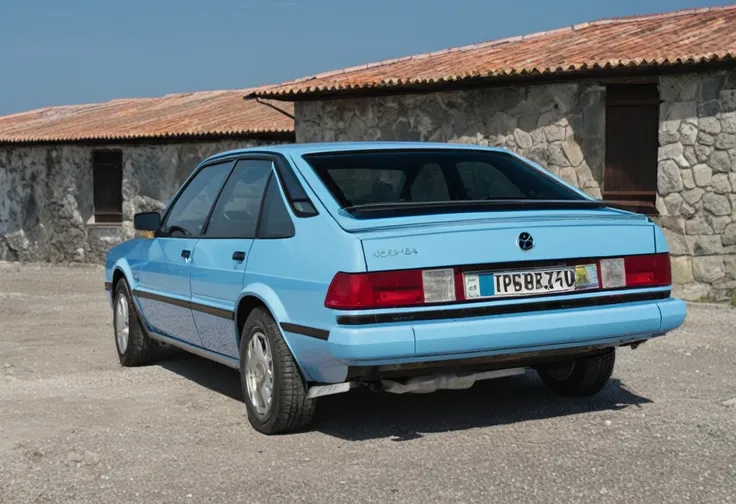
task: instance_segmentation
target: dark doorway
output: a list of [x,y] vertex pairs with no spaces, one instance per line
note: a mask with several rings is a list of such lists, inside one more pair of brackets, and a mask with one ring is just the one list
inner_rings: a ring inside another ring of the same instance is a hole
[[123,167],[121,150],[98,150],[93,152],[93,175],[94,197],[94,214],[96,223],[117,223],[122,222],[122,171]]
[[606,95],[606,163],[604,177],[604,199],[616,202],[625,209],[646,214],[656,214],[655,201],[657,190],[657,172],[659,109],[659,96],[657,83],[647,84],[608,85]]

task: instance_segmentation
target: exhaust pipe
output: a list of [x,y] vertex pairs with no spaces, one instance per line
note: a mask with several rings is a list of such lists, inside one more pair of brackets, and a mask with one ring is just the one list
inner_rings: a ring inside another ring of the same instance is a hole
[[404,382],[400,382],[389,380],[381,380],[380,382],[384,391],[397,394],[412,393],[422,394],[434,392],[438,390],[458,390],[467,389],[473,386],[476,381],[498,378],[520,375],[525,374],[526,368],[512,368],[510,369],[495,370],[476,373],[459,375],[457,374],[438,374],[411,378]]

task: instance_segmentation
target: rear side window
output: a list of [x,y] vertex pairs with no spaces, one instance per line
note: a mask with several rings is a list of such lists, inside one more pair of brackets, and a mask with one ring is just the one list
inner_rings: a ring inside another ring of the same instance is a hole
[[273,175],[268,184],[264,198],[261,214],[261,219],[258,231],[258,238],[271,239],[292,237],[295,233],[294,226],[281,194],[277,178]]
[[272,162],[265,160],[240,160],[237,164],[226,183],[214,208],[205,232],[205,237],[216,238],[251,238],[255,236],[259,213],[266,183],[272,170]]
[[365,205],[411,203],[433,203],[511,200],[584,200],[582,196],[547,175],[540,172],[520,159],[505,152],[467,149],[387,150],[344,152],[312,154],[304,156],[328,189],[343,208]]
[[297,217],[312,217],[319,214],[304,190],[293,171],[286,161],[277,161],[276,168],[280,179],[283,185],[283,190],[287,200],[291,206],[292,210]]

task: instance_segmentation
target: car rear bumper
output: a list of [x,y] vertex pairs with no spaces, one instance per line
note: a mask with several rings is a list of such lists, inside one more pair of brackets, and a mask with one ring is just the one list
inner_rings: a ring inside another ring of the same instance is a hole
[[615,346],[660,336],[680,326],[684,322],[687,307],[683,301],[671,298],[661,300],[635,302],[613,305],[496,315],[480,317],[349,326],[338,325],[329,332],[328,343],[332,356],[348,365],[369,365],[450,359],[462,356],[504,354],[542,349],[567,348],[593,344]]

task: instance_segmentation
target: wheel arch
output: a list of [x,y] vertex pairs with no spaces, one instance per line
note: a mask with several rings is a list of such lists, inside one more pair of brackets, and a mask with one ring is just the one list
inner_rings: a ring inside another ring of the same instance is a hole
[[236,342],[239,348],[240,340],[240,333],[248,317],[252,310],[258,307],[265,308],[274,319],[277,325],[288,319],[285,308],[274,291],[266,285],[261,283],[255,283],[247,286],[241,293],[235,304],[235,311],[234,315],[236,338]]
[[256,308],[261,307],[271,312],[271,311],[261,298],[257,296],[249,294],[249,295],[242,296],[238,302],[234,316],[236,335],[236,341],[239,346],[240,340],[240,334],[250,313]]
[[290,351],[298,368],[307,381],[311,380],[309,375],[302,366],[287,335],[280,328],[281,323],[289,320],[286,310],[276,293],[271,288],[264,284],[260,283],[248,285],[242,292],[235,304],[234,323],[235,340],[238,349],[240,348],[242,328],[253,309],[260,307],[268,311],[273,318],[277,326],[281,332],[281,335]]
[[126,279],[127,282],[127,280],[123,271],[121,268],[115,268],[113,272],[112,281],[112,283],[113,293],[115,289],[117,284],[121,279]]
[[121,279],[125,279],[131,289],[135,288],[132,282],[134,278],[131,267],[125,259],[120,259],[112,266],[112,274],[111,278],[112,292],[114,293],[115,288],[117,284]]

